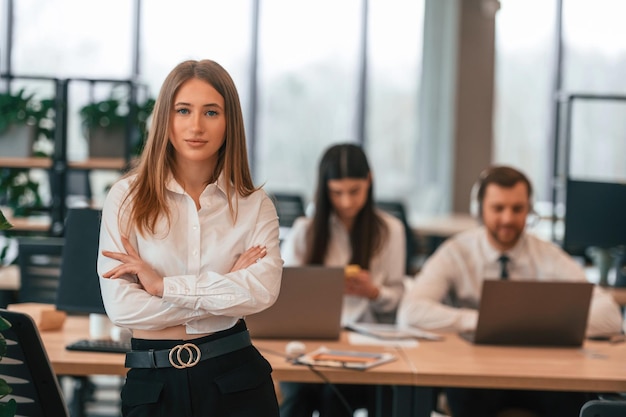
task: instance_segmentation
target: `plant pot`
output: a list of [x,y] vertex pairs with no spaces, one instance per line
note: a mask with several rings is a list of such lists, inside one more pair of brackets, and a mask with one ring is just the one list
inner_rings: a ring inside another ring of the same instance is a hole
[[88,134],[89,138],[88,144],[89,148],[89,158],[124,158],[126,153],[126,132],[124,126],[119,127],[98,127],[90,129]]
[[11,124],[7,130],[0,134],[0,157],[25,158],[33,156],[33,146],[36,139],[37,129],[35,125],[25,125]]

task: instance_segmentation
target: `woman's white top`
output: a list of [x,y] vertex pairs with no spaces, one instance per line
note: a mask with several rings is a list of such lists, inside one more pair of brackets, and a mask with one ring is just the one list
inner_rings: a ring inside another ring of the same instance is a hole
[[[125,252],[121,240],[120,224],[125,226],[129,215],[128,209],[122,212],[120,208],[134,177],[123,179],[114,184],[108,194],[103,207],[98,262],[98,269],[103,300],[108,316],[116,325],[132,329],[157,330],[173,326],[184,325],[188,334],[210,333],[232,327],[239,318],[265,309],[273,304],[279,293],[283,262],[280,256],[278,219],[274,204],[262,189],[246,197],[230,197],[237,211],[236,224],[231,216],[224,184],[225,179],[221,176],[216,183],[208,184],[200,197],[199,211],[194,201],[172,177],[167,182],[167,202],[171,211],[171,223],[162,217],[158,222],[155,235],[140,235],[134,227],[128,238],[143,260],[150,264],[157,273],[164,277],[164,288],[162,297],[151,295],[144,290],[134,275],[112,280],[103,278],[102,274],[119,265],[119,261],[102,256],[101,251]],[[240,254],[257,244],[267,247],[267,256],[246,269],[229,272]]]
[[[370,263],[369,273],[372,281],[379,289],[379,295],[377,299],[373,300],[351,295],[344,296],[342,315],[342,325],[357,322],[376,322],[376,314],[393,313],[397,307],[405,289],[403,284],[406,261],[405,233],[403,224],[395,217],[380,210],[376,212],[384,219],[389,231],[388,237],[379,253],[374,256]],[[352,252],[349,232],[343,224],[335,215],[331,215],[330,222],[330,237],[324,262],[324,266],[343,267],[350,263]],[[307,244],[307,231],[312,221],[311,217],[302,217],[297,219],[282,245],[281,250],[286,266],[299,266],[306,264]]]

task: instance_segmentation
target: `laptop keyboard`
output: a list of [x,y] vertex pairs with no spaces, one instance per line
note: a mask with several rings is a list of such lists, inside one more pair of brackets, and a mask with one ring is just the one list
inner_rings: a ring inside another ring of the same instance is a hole
[[464,331],[458,333],[461,338],[471,343],[474,343],[475,339],[475,331]]
[[125,353],[131,351],[130,341],[99,340],[93,339],[81,339],[66,346],[66,350],[112,353]]

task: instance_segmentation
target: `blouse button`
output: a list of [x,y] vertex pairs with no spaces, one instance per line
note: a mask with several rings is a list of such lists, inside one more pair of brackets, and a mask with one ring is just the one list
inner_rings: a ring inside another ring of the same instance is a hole
[[198,254],[198,250],[194,250],[193,253],[194,256]]

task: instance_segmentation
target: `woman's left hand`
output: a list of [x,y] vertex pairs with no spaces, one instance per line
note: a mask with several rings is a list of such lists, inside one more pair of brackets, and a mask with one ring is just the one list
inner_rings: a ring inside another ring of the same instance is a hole
[[233,272],[242,269],[244,269],[256,263],[260,262],[260,260],[266,256],[267,252],[266,247],[258,245],[250,248],[240,255],[239,255],[237,260],[229,272]]
[[137,252],[132,246],[126,237],[121,237],[122,243],[127,253],[106,251],[102,251],[102,255],[120,261],[122,264],[103,274],[103,278],[119,278],[125,275],[135,275],[143,287],[149,294],[161,297],[163,294],[163,277],[156,273],[152,267],[140,258]]
[[363,297],[372,300],[376,299],[378,296],[380,291],[372,282],[370,276],[369,271],[361,269],[358,273],[345,277],[345,293],[348,295],[353,295]]

